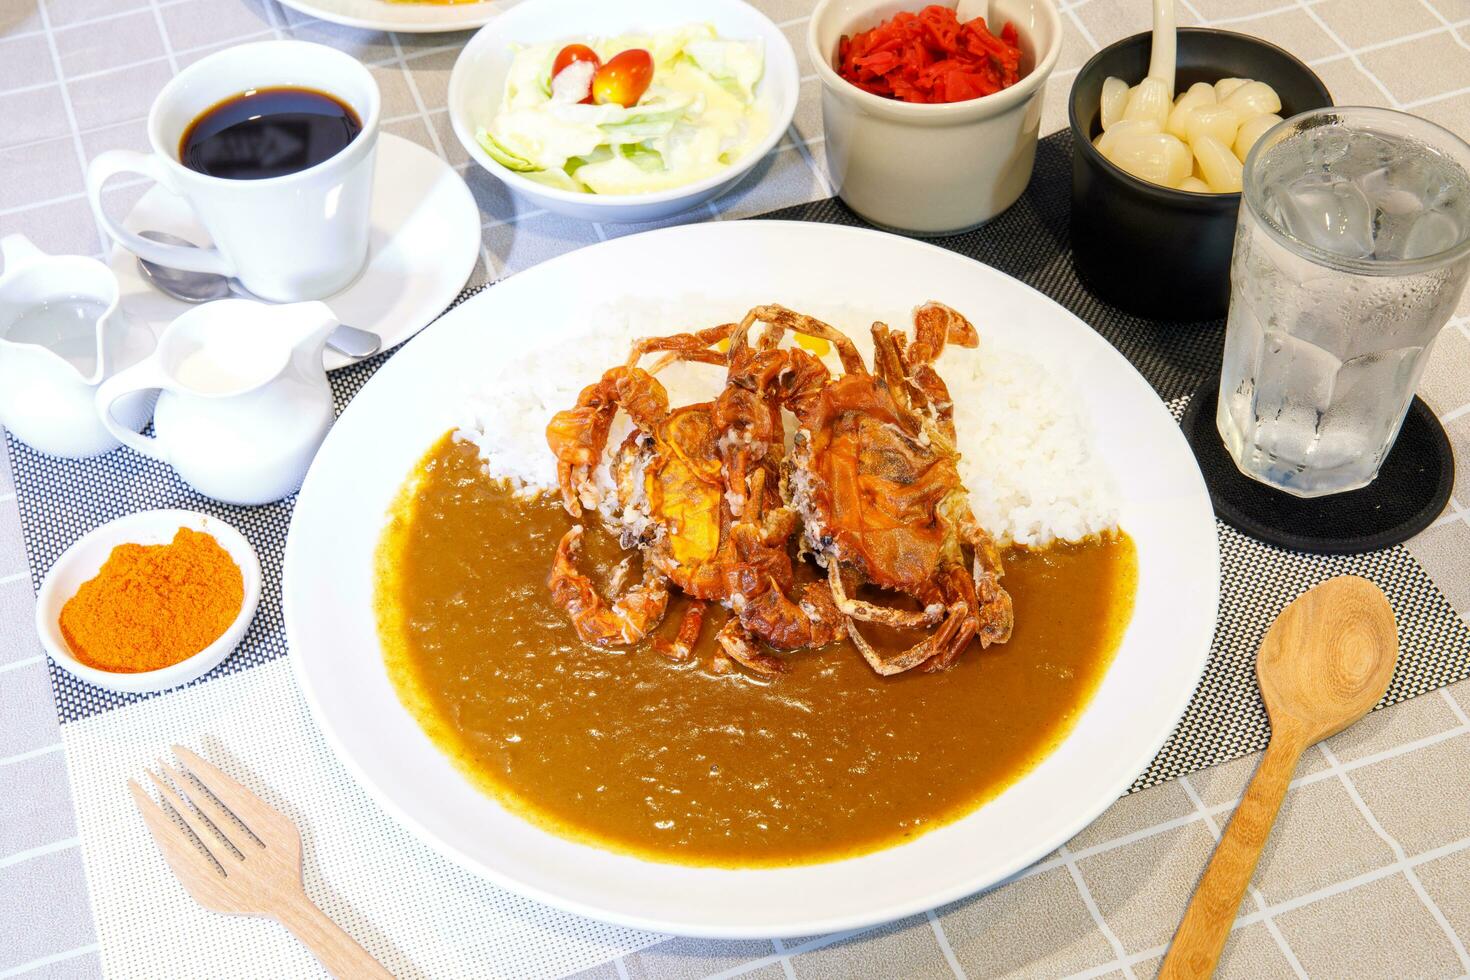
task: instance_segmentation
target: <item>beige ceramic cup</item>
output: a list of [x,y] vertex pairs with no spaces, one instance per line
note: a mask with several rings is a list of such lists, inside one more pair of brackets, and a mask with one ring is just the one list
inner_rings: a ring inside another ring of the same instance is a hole
[[[810,21],[806,45],[823,87],[822,102],[828,164],[839,195],[855,212],[877,225],[920,235],[943,235],[966,230],[986,222],[1014,203],[1030,180],[1034,162],[1045,85],[1062,47],[1060,18],[1054,0],[992,0],[990,22],[997,32],[1007,21],[1016,25],[1022,52],[1022,78],[1014,85],[995,94],[966,102],[934,105],[906,103],[873,95],[841,79],[834,68],[840,38],[875,26],[903,10],[916,10],[924,4],[910,0],[819,0]],[[938,0],[953,8],[958,0]]]

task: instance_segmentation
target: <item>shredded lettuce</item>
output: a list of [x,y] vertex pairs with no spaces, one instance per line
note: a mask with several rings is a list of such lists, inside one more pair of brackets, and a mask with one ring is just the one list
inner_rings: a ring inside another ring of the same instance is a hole
[[516,154],[505,147],[490,133],[482,128],[475,133],[477,140],[486,153],[502,165],[513,171],[521,173],[531,173],[542,169],[529,160]]
[[639,143],[668,134],[679,121],[687,116],[696,118],[702,113],[704,106],[701,98],[671,93],[639,104],[631,109],[622,110],[627,114],[620,120],[604,122],[599,127],[612,144]]
[[664,171],[665,167],[662,155],[658,150],[639,144],[624,144],[620,149],[624,157],[646,173],[658,173]]
[[561,170],[543,170],[525,174],[526,177],[539,183],[558,189],[580,193],[586,193],[590,190],[586,185]]
[[685,52],[694,63],[712,78],[733,87],[734,93],[747,103],[753,101],[755,87],[762,76],[764,68],[763,49],[760,41],[699,40],[686,45]]

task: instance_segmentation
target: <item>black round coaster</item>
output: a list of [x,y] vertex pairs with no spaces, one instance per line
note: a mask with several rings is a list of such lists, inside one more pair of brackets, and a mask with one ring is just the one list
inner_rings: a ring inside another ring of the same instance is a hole
[[1454,470],[1452,449],[1443,428],[1427,405],[1417,397],[1413,400],[1397,440],[1373,482],[1367,488],[1304,500],[1243,476],[1226,450],[1215,423],[1219,381],[1216,376],[1195,389],[1180,424],[1201,468],[1216,513],[1225,523],[1268,543],[1297,551],[1343,555],[1374,551],[1402,542],[1427,527],[1444,509],[1452,489]]

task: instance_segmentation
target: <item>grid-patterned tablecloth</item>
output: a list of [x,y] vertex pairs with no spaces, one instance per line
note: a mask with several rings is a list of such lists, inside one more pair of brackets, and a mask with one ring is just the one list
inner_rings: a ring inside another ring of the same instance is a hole
[[[174,70],[214,48],[250,39],[292,35],[341,46],[371,65],[384,94],[385,129],[429,146],[465,172],[484,216],[484,252],[475,279],[504,275],[571,248],[635,229],[594,226],[527,209],[465,160],[443,110],[448,72],[465,36],[393,36],[323,25],[276,5],[240,0],[0,0],[0,235],[22,230],[46,250],[100,255],[103,244],[80,189],[84,161],[107,147],[144,147],[143,118],[153,95]],[[1226,976],[1457,976],[1470,970],[1470,684],[1463,683],[1378,713],[1308,756],[1227,952]],[[1253,766],[1250,757],[1132,795],[1012,885],[866,934],[778,942],[717,943],[625,936],[608,939],[609,960],[589,976],[989,976],[1015,972],[1046,976],[1151,976],[1194,879]],[[51,691],[30,623],[32,599],[8,466],[0,464],[0,976],[93,976],[101,968]],[[1180,22],[1220,24],[1269,38],[1312,63],[1341,103],[1391,104],[1470,134],[1470,5],[1463,0],[1181,0]],[[1455,495],[1441,520],[1410,543],[1410,551],[1464,616],[1470,609],[1470,442],[1469,301],[1441,341],[1420,393],[1440,414],[1462,460]],[[710,208],[709,219],[743,217],[827,196],[817,80],[806,74],[795,126],[756,174]],[[1064,5],[1065,49],[1048,91],[1043,133],[1064,125],[1063,98],[1077,68],[1096,47],[1147,25],[1144,0],[1082,0]],[[803,60],[806,0],[756,0],[784,28]],[[108,191],[109,208],[122,214],[146,186],[121,184]],[[480,936],[485,974],[496,973],[494,937]],[[192,704],[180,712],[225,710],[221,704]],[[129,959],[106,955],[119,976]]]

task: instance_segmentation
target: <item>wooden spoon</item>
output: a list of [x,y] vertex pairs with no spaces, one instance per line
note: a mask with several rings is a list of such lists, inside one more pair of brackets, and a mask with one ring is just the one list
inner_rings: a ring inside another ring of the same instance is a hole
[[1255,668],[1272,727],[1272,739],[1190,902],[1159,974],[1160,978],[1206,977],[1212,974],[1300,756],[1308,746],[1339,732],[1363,716],[1383,697],[1392,676],[1398,653],[1395,617],[1381,589],[1361,577],[1343,576],[1321,583],[1292,602],[1274,622],[1261,644]]

